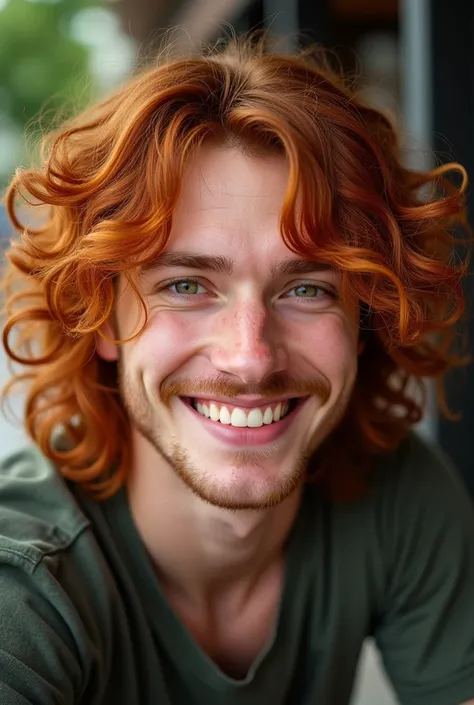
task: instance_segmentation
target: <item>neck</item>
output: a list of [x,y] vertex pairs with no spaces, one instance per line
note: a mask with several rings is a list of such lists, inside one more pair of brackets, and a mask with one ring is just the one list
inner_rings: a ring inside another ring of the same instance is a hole
[[275,507],[259,510],[231,511],[215,507],[202,501],[187,488],[169,465],[143,438],[134,444],[134,462],[128,485],[128,495],[133,518],[161,581],[167,588],[191,603],[206,603],[218,595],[237,591],[243,596],[249,593],[267,571],[282,560],[285,542],[297,514],[301,495],[301,488]]

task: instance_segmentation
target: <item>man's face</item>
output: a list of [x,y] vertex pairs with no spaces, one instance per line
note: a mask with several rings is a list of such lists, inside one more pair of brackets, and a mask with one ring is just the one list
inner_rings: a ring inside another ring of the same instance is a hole
[[[236,150],[207,145],[187,167],[166,253],[141,274],[141,288],[150,316],[142,335],[120,347],[120,390],[138,441],[148,440],[157,451],[157,463],[167,462],[202,500],[231,509],[268,507],[282,501],[301,483],[310,455],[341,419],[349,400],[357,372],[358,305],[340,299],[338,273],[317,263],[305,263],[285,246],[279,230],[279,218],[288,179],[288,168],[284,157],[249,157]],[[119,285],[116,318],[120,338],[130,337],[142,320],[140,306],[130,287],[122,280]],[[100,340],[97,351],[105,357],[112,358],[110,344]]]

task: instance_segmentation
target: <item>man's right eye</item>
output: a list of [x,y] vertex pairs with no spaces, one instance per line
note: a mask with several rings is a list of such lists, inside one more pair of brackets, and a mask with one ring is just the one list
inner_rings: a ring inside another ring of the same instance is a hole
[[191,296],[199,294],[204,294],[208,291],[198,282],[194,280],[190,279],[182,279],[169,283],[166,287],[171,293],[180,296]]

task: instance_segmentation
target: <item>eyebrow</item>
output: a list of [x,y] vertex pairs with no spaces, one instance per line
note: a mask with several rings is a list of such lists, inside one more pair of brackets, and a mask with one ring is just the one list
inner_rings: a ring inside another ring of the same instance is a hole
[[216,256],[198,255],[182,251],[161,254],[158,258],[149,263],[142,266],[141,271],[144,273],[153,270],[176,267],[210,271],[231,275],[233,271],[233,262],[228,258],[220,256]]
[[272,266],[270,270],[273,277],[289,275],[307,274],[317,272],[329,271],[333,269],[329,264],[315,260],[295,259],[288,258],[284,260],[277,265]]
[[[150,263],[143,265],[141,269],[142,273],[168,268],[186,268],[207,271],[212,271],[217,273],[231,275],[234,269],[233,260],[223,256],[199,255],[182,251],[164,253]],[[275,278],[283,275],[306,274],[324,271],[329,271],[333,268],[329,264],[315,260],[287,258],[276,265],[271,266],[270,270],[271,276]]]

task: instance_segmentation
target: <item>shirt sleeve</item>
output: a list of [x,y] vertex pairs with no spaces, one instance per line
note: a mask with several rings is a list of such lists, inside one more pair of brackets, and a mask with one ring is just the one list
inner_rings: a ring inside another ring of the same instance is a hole
[[41,565],[34,567],[21,565],[24,558],[17,557],[13,549],[6,562],[0,557],[0,704],[5,705],[74,705],[79,702],[82,678],[77,651],[72,637],[61,612],[61,601],[54,598],[61,591],[54,579]]
[[461,481],[440,454],[416,439],[411,439],[391,482],[387,484],[381,504],[383,515],[381,522],[386,570],[385,598],[379,615],[375,635],[388,674],[403,705],[461,705],[474,697],[474,507]]

